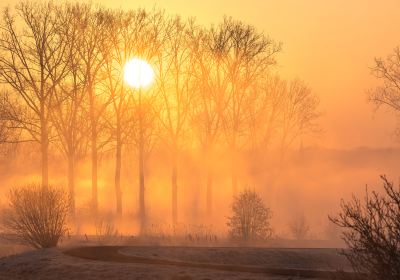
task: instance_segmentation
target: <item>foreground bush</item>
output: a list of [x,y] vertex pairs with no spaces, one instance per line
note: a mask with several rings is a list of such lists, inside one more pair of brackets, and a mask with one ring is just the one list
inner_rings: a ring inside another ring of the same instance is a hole
[[237,239],[245,241],[252,240],[261,240],[269,238],[272,232],[270,225],[271,212],[270,209],[265,206],[260,196],[256,192],[247,190],[235,197],[232,206],[232,216],[228,218],[228,222],[227,224],[230,229],[230,235],[233,239]]
[[341,212],[335,217],[330,217],[331,221],[344,229],[342,237],[348,246],[350,250],[345,250],[344,253],[356,271],[366,273],[368,279],[379,280],[383,279],[388,280],[400,279],[400,188],[394,188],[392,183],[388,182],[387,178],[383,176],[384,193],[370,192],[367,191],[363,201],[355,197],[349,202],[342,201],[341,206]]
[[48,187],[43,187],[39,185],[29,185],[23,187],[12,189],[9,196],[10,203],[10,207],[4,214],[3,224],[6,229],[17,238],[19,242],[38,248],[48,248],[57,246],[60,239],[67,231],[66,224],[66,220],[69,209],[69,199],[65,192],[60,188]]

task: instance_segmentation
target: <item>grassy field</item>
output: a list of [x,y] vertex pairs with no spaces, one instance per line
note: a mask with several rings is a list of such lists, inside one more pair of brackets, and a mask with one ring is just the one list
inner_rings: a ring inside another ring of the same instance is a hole
[[[2,244],[0,248],[2,256],[9,255],[0,259],[0,279],[78,279],[82,280],[91,279],[157,279],[186,280],[197,279],[201,280],[222,279],[272,279],[276,280],[303,279],[329,279],[329,278],[316,275],[307,276],[301,273],[296,274],[296,271],[352,271],[344,257],[335,249],[289,249],[267,248],[215,247],[157,246],[141,246],[97,247],[92,246],[80,247],[71,246],[57,249],[29,250],[25,247]],[[280,271],[285,273],[270,273]],[[76,253],[67,253],[72,250]]]

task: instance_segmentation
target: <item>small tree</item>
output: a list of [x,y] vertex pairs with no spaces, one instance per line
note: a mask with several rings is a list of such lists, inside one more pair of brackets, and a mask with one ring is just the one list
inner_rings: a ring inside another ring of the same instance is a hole
[[383,181],[384,189],[384,193],[370,192],[367,190],[363,201],[354,196],[350,202],[341,201],[341,211],[336,217],[328,217],[333,223],[345,229],[341,236],[350,249],[343,252],[356,271],[361,272],[368,273],[369,278],[374,280],[383,279],[389,280],[400,279],[400,188],[395,189],[392,183],[388,182],[385,176],[381,176]]
[[307,222],[306,218],[302,215],[291,223],[289,227],[293,237],[294,238],[297,240],[303,240],[307,238],[310,230],[309,224]]
[[270,226],[270,219],[272,215],[270,209],[266,207],[261,198],[255,191],[246,190],[235,197],[232,206],[233,215],[229,217],[227,224],[230,229],[230,235],[232,238],[246,241],[251,240],[260,240],[269,238],[272,234],[272,230]]
[[66,220],[69,209],[69,199],[66,193],[61,188],[45,187],[33,184],[19,188],[11,189],[9,197],[10,203],[10,207],[5,213],[3,223],[4,227],[12,233],[16,237],[19,242],[38,248],[49,248],[57,246],[60,239],[67,231],[66,224]]

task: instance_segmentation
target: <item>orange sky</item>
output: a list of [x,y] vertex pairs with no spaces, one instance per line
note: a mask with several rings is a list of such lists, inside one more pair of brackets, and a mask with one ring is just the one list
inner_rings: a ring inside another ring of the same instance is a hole
[[[373,0],[333,0],[329,1],[307,0],[210,0],[196,1],[174,0],[92,0],[113,7],[131,8],[142,7],[150,8],[155,6],[166,9],[168,13],[176,13],[185,17],[194,16],[202,24],[217,23],[225,14],[254,25],[276,40],[284,43],[283,52],[278,56],[279,72],[286,78],[300,77],[321,97],[321,109],[325,113],[320,123],[325,132],[322,138],[317,141],[318,145],[334,148],[351,148],[361,146],[379,147],[396,145],[392,136],[395,123],[392,114],[382,111],[374,114],[372,105],[367,103],[365,91],[377,84],[367,68],[372,66],[374,57],[385,56],[400,43],[400,1],[396,0],[377,1]],[[3,0],[0,7],[17,1]]]

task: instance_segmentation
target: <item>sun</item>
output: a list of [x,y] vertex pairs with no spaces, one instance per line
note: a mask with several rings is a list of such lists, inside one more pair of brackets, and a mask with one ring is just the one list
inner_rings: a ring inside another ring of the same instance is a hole
[[124,69],[124,79],[127,84],[132,87],[138,89],[147,87],[153,82],[155,74],[153,69],[149,63],[139,58],[134,58],[125,63]]

